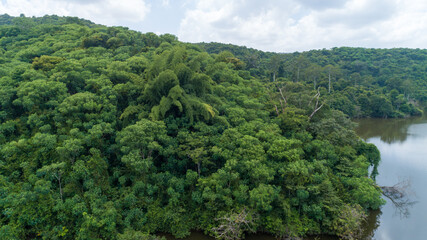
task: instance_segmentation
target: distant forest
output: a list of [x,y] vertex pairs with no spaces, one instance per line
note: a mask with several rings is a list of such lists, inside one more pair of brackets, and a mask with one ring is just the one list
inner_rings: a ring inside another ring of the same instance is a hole
[[229,44],[213,43],[199,43],[198,45],[211,54],[217,54],[221,52],[230,52],[245,62],[245,69],[250,71],[251,75],[258,78],[281,82],[297,82],[302,83],[306,86],[311,85],[313,89],[319,88],[328,95],[326,100],[329,106],[345,113],[352,118],[372,117],[377,118],[394,118],[421,115],[427,99],[427,50],[398,48],[394,49],[373,49],[344,47],[327,50],[315,50],[299,53],[284,54],[258,51],[254,49]]
[[215,43],[192,44],[181,42],[173,35],[135,32],[124,27],[107,27],[74,17],[43,16],[39,18],[0,16],[0,239],[158,239],[157,233],[170,233],[179,238],[188,236],[192,230],[200,230],[219,239],[239,239],[249,232],[265,232],[281,238],[327,233],[348,239],[357,238],[369,210],[377,209],[384,203],[380,189],[375,182],[380,156],[376,147],[361,140],[355,133],[351,118],[372,117],[388,118],[420,115],[427,99],[427,50],[411,49],[384,49],[338,48],[289,54],[264,52],[244,47]]

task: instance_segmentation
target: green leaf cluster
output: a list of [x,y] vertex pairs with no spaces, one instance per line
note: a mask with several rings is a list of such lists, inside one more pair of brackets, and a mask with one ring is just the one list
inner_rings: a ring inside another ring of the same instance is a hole
[[[407,96],[419,97],[419,92],[404,92],[406,84],[389,80],[386,86],[344,87],[334,82],[333,92],[328,93],[324,77],[331,74],[335,80],[347,76],[332,62],[322,62],[323,51],[307,53],[289,68],[284,65],[293,61],[295,56],[279,55],[246,49],[238,53],[226,52],[208,53],[198,45],[179,42],[175,36],[168,34],[140,33],[121,27],[105,27],[78,18],[50,16],[40,18],[12,17],[3,14],[0,18],[0,239],[156,239],[152,234],[163,232],[182,238],[197,228],[209,234],[222,223],[216,220],[245,209],[251,213],[252,228],[282,237],[324,233],[346,235],[358,226],[361,213],[382,206],[381,192],[374,182],[380,157],[375,147],[360,140],[352,130],[354,126],[348,117],[358,107],[338,97],[359,99],[359,104],[370,106],[369,112],[385,116],[397,111],[409,114],[414,108]],[[310,65],[308,59],[319,58],[320,68],[312,69],[313,75],[306,75],[306,68]],[[388,96],[384,91],[392,82],[395,86]],[[295,72],[299,82],[290,80]],[[312,79],[317,79],[317,86],[312,88]],[[333,57],[342,53],[335,49]],[[362,71],[361,78],[370,78]],[[371,165],[373,173],[367,172]]]

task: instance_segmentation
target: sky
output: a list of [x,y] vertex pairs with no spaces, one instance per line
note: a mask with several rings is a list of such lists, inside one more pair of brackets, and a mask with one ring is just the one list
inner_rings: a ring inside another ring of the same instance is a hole
[[284,52],[291,52],[347,46],[352,47],[385,48],[407,47],[412,48],[427,48],[427,0],[421,0],[271,0],[114,0],[0,0],[0,14],[6,13],[12,16],[18,16],[22,13],[28,17],[54,14],[60,16],[75,16],[108,26],[125,26],[141,32],[168,33],[176,35],[181,42],[221,42],[245,46],[265,51]]

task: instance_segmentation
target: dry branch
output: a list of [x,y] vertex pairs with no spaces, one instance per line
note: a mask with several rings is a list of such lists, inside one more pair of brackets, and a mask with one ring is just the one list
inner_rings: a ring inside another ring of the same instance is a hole
[[241,239],[245,231],[254,232],[253,226],[254,222],[253,216],[245,209],[244,209],[238,213],[233,212],[223,217],[214,220],[221,222],[219,226],[215,228],[212,228],[212,232],[215,234],[217,239],[230,240]]
[[311,104],[311,102],[315,99],[316,99],[316,103],[313,111],[310,115],[309,118],[309,120],[311,120],[315,113],[319,111],[324,105],[324,103],[322,103],[319,107],[318,104],[319,106],[320,92],[318,87],[317,92],[310,101],[309,104],[310,106]]
[[400,214],[401,218],[405,218],[409,217],[410,213],[409,209],[418,202],[410,199],[410,196],[414,196],[415,194],[411,189],[411,183],[409,179],[403,179],[405,180],[400,180],[398,183],[393,186],[381,186],[382,194],[386,197],[392,202],[395,207],[396,211]]

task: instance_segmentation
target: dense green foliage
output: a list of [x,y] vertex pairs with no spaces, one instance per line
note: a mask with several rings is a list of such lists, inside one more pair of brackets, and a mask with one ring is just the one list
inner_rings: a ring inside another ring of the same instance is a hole
[[[390,78],[378,83],[381,77],[372,75],[369,67],[344,71],[345,54],[371,51],[362,49],[340,49],[285,55],[257,52],[262,57],[249,62],[253,49],[234,55],[230,52],[207,53],[199,46],[180,42],[172,35],[143,34],[120,27],[103,27],[81,19],[50,16],[40,18],[10,17],[4,14],[0,20],[0,127],[0,239],[155,239],[150,234],[167,231],[178,237],[185,237],[191,230],[200,229],[214,235],[219,226],[243,211],[254,230],[268,232],[278,236],[300,236],[308,234],[328,233],[346,236],[358,226],[365,211],[379,208],[383,203],[380,190],[374,182],[380,154],[375,146],[359,139],[352,130],[354,125],[343,111],[351,116],[412,114],[414,99],[423,100],[424,75],[413,72],[412,91],[406,92],[404,83],[392,87]],[[284,66],[294,60],[303,61],[320,71],[309,76],[309,67],[298,68],[297,75]],[[324,82],[330,71],[333,76],[334,86],[329,94]],[[389,112],[376,111],[372,106],[385,107],[382,101],[390,104]],[[360,74],[360,81],[346,81],[348,75]],[[401,50],[372,50],[392,53],[402,58]],[[404,50],[423,56],[424,51]],[[318,78],[315,88],[311,81]],[[372,173],[368,172],[369,165],[373,167]]]
[[427,75],[425,71],[427,67],[427,50],[413,49],[371,49],[342,47],[329,50],[313,50],[308,52],[287,54],[267,53],[248,48],[216,43],[201,43],[201,47],[211,53],[219,53],[223,51],[229,51],[239,58],[244,59],[247,64],[246,69],[252,76],[273,81],[297,82],[309,85],[314,89],[319,88],[326,97],[326,100],[330,107],[337,109],[352,117],[373,117],[380,118],[413,116],[422,114],[421,108],[425,107],[427,100]]

